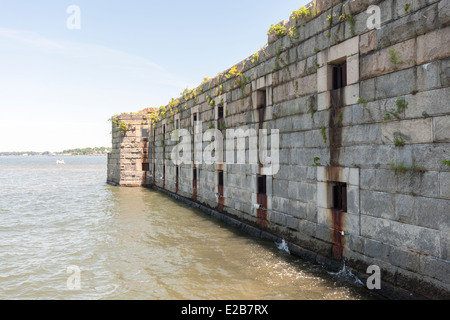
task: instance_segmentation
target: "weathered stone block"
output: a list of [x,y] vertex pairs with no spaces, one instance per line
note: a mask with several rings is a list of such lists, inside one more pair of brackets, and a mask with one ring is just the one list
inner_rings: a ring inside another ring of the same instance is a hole
[[440,231],[402,223],[377,217],[362,215],[361,218],[361,235],[367,237],[389,244],[413,250],[422,253],[437,256],[440,254]]
[[377,30],[377,46],[381,48],[409,39],[414,38],[418,32],[425,33],[435,29],[438,22],[438,16],[437,5],[418,11],[415,13],[396,20],[385,27]]
[[325,65],[317,69],[317,91],[320,93],[328,90],[331,86],[331,69],[326,63]]
[[450,31],[449,27],[437,30],[421,36],[417,37],[417,63],[420,64],[424,64],[424,63],[447,57],[450,55]]
[[330,106],[330,93],[331,92],[327,91],[318,94],[318,111],[320,111],[328,109]]
[[410,144],[419,143],[431,143],[433,140],[432,132],[433,126],[433,119],[429,118],[430,119],[407,120],[384,123],[381,130],[382,140],[384,144],[393,144],[396,137],[399,139],[403,139],[406,143]]
[[[397,70],[405,69],[415,65],[416,47],[416,39],[411,39],[406,41],[405,41],[384,49],[362,58],[361,69],[361,79],[371,78],[390,72]],[[392,57],[394,53],[399,61],[395,65],[392,61]]]
[[388,165],[395,161],[395,154],[392,149],[395,148],[392,146],[369,146],[353,146],[345,147],[341,153],[343,158],[342,165],[349,166],[356,166],[354,165],[363,166],[374,165],[378,166],[383,164]]
[[437,88],[441,86],[440,63],[441,62],[437,61],[432,63],[428,63],[417,67],[417,91],[423,91]]
[[389,260],[392,264],[392,265],[400,267],[404,269],[412,271],[416,271],[419,270],[419,255],[402,249],[397,247],[391,246],[389,256]]
[[351,85],[356,83],[359,82],[360,77],[359,62],[359,56],[360,55],[356,54],[347,58],[347,85]]
[[358,100],[360,96],[359,86],[359,83],[358,83],[344,87],[344,105],[352,105],[358,103]]
[[395,204],[396,208],[396,220],[407,223],[412,224],[415,222],[415,198],[414,196],[398,194],[397,196],[396,194],[396,200]]
[[321,208],[331,208],[331,205],[332,201],[330,193],[328,191],[328,183],[324,182],[318,182],[317,185],[317,206]]
[[360,194],[361,204],[361,213],[369,215],[374,216],[391,219],[391,220],[395,219],[395,199],[394,195],[387,193],[371,191],[361,190]]
[[[440,175],[439,179],[440,183],[440,197],[446,199],[450,199],[450,172],[441,172]],[[447,209],[447,218],[449,218],[450,213],[449,213]],[[449,202],[448,205],[449,207],[450,205],[450,201],[446,201]]]
[[380,191],[388,192],[393,193],[397,191],[397,186],[398,184],[397,179],[397,175],[393,174],[391,170],[387,170],[380,169],[376,170],[376,178],[372,186],[373,189]]
[[450,94],[450,87],[445,88],[416,93],[415,95],[408,95],[404,98],[408,104],[408,108],[405,112],[407,118],[418,118],[426,116],[430,116],[444,114],[448,114],[449,111],[448,106],[448,98]]
[[329,48],[328,57],[327,55],[328,61],[326,62],[332,62],[340,59],[344,57],[348,57],[352,55],[359,54],[359,37],[353,37],[341,43],[336,45]]
[[433,118],[434,124],[434,141],[437,142],[450,142],[450,116],[447,116],[443,117],[439,117]]
[[365,125],[356,125],[343,128],[342,133],[343,139],[345,145],[377,144],[381,144],[381,129],[379,124],[369,124]]
[[349,185],[347,189],[347,212],[352,213],[359,214],[360,210],[360,191],[358,186],[353,186]]
[[360,172],[360,188],[362,189],[366,189],[370,190],[374,189],[376,180],[376,176],[377,170],[373,169],[361,169]]
[[[416,199],[416,207],[417,225],[437,230],[441,230],[445,232],[450,232],[450,225],[449,212],[450,200],[444,199],[437,199],[421,197]],[[436,252],[435,256],[439,256],[438,252]]]
[[449,24],[450,22],[450,0],[441,0],[439,3],[438,7],[439,15],[439,23],[442,25],[440,26],[445,26]]
[[364,249],[363,253],[368,256],[372,257],[386,261],[388,261],[390,252],[390,246],[387,245],[379,241],[370,239],[364,239]]
[[450,270],[450,262],[446,261],[433,257],[425,256],[421,256],[420,261],[420,270],[421,274],[437,279],[446,283],[450,285],[450,276],[449,278]]
[[446,58],[446,59],[439,61],[441,62],[440,71],[440,84],[443,86],[450,86],[450,58]]
[[408,68],[410,69],[403,70],[380,76],[376,78],[377,99],[392,97],[396,97],[400,95],[404,95],[409,93],[416,88],[416,79],[415,72],[413,68]]
[[366,80],[360,82],[360,98],[366,101],[371,101],[375,99],[376,95],[375,82],[375,77],[371,79]]
[[362,54],[366,54],[376,49],[376,30],[373,30],[366,33],[365,33],[360,36],[360,53]]

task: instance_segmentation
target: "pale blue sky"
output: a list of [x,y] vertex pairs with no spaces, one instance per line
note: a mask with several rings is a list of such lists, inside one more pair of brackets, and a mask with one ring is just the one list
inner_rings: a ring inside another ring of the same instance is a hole
[[[126,1],[82,0],[77,1],[23,0],[0,0],[0,151],[60,151],[67,148],[103,146],[111,146],[110,136],[111,126],[107,119],[114,114],[137,111],[147,107],[156,107],[167,104],[172,97],[176,99],[185,87],[193,88],[199,85],[205,77],[213,77],[259,50],[267,41],[267,31],[270,25],[289,18],[291,12],[310,2],[309,0],[259,1],[236,0],[220,1],[144,1],[130,0]],[[81,12],[81,30],[70,30],[65,26],[70,14],[65,12],[70,5],[77,5]]]

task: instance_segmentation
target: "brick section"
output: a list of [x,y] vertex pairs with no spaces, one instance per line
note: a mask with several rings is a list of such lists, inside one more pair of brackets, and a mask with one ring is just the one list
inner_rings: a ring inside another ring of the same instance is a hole
[[[119,116],[113,117],[112,140],[112,150],[108,157],[108,163],[107,182],[115,185],[135,187],[150,184],[146,177],[150,178],[144,170],[146,165],[142,163],[148,163],[148,137],[143,137],[142,133],[148,132],[148,117],[142,114],[136,115],[130,115],[124,114]],[[150,162],[148,169],[152,167]]]

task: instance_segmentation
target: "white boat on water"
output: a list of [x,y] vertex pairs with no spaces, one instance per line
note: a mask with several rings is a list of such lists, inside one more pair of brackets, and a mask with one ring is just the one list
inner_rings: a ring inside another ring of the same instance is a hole
[[62,159],[58,159],[56,162],[56,164],[65,164],[65,161]]

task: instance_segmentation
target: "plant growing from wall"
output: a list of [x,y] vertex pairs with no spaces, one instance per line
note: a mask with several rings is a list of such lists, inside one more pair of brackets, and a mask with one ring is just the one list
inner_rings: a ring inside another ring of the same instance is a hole
[[309,10],[304,7],[302,7],[298,10],[296,10],[292,12],[291,17],[292,15],[291,19],[295,19],[298,24],[299,19],[303,16],[309,16],[311,14]]
[[[330,29],[331,30],[333,22],[333,16],[332,14],[328,14],[327,17],[326,21],[330,22],[329,23],[328,29]],[[330,35],[330,30],[327,35],[328,38]]]
[[404,97],[400,97],[396,100],[395,107],[386,113],[385,114],[384,121],[387,121],[392,119],[393,117],[397,119],[401,119],[400,114],[404,112],[408,107],[408,103],[406,101]]
[[228,79],[234,77],[234,83],[239,86],[240,86],[241,89],[242,105],[244,105],[245,92],[245,88],[247,84],[251,82],[251,78],[249,77],[244,76],[243,73],[238,71],[237,66],[235,66],[224,76]]
[[399,162],[393,163],[390,164],[391,169],[394,170],[396,175],[399,174],[407,172],[409,169],[405,164],[404,160]]
[[125,134],[128,129],[129,126],[130,125],[122,121],[119,121],[118,117],[116,116],[110,119],[112,122],[120,132],[123,136]]
[[369,116],[373,121],[373,117],[371,112],[367,105],[367,100],[366,100],[362,98],[358,98],[358,102],[362,104],[363,105],[363,109],[367,111],[369,115]]
[[356,22],[352,14],[347,15],[344,13],[339,17],[339,21],[345,21],[350,24],[350,29],[351,35],[354,35],[355,33],[354,27],[355,27]]
[[259,61],[259,52],[256,52],[253,56],[251,62],[254,63],[258,63]]
[[404,7],[404,9],[405,13],[407,13],[410,7],[410,3],[406,3]]
[[319,157],[316,157],[313,159],[314,163],[312,166],[314,167],[321,166],[320,159]]
[[289,28],[288,33],[288,34],[291,39],[298,40],[299,38],[299,36],[297,32],[297,27],[294,26],[294,27]]
[[278,37],[276,38],[281,38],[285,36],[287,33],[287,28],[280,23],[276,25],[274,25],[272,24],[268,31],[267,35],[269,35],[273,33]]
[[220,85],[216,90],[216,96],[222,95],[224,91],[223,85]]
[[226,130],[227,128],[225,121],[222,121],[221,124],[221,130]]
[[418,164],[414,161],[411,168],[411,171],[417,173],[422,173],[426,171],[424,166],[423,166],[419,164]]
[[313,105],[312,100],[309,105],[309,109],[308,111],[310,114],[312,120],[313,118],[313,123],[314,121],[314,116],[316,111],[314,109],[314,103]]
[[207,95],[206,100],[208,105],[209,104],[213,110],[214,106],[215,108],[215,101],[211,96]]
[[324,127],[321,128],[321,133],[323,140],[325,144],[327,143],[327,139],[326,128]]
[[442,163],[443,165],[448,166],[450,167],[450,160],[443,160]]
[[280,64],[285,68],[289,76],[289,79],[293,81],[292,83],[294,88],[295,92],[298,92],[298,81],[292,80],[293,78],[292,73],[289,67],[290,63],[290,58],[288,54],[286,56],[286,60],[284,60],[281,56],[281,54],[283,50],[284,49],[280,46],[278,49],[277,53],[275,55],[276,59],[275,66],[273,72],[274,72],[278,71],[281,67],[280,68]]
[[406,166],[404,161],[395,162],[390,164],[390,168],[394,171],[396,175],[401,174],[408,172],[418,173],[422,173],[426,171],[424,167],[422,165],[418,164],[417,164],[414,159],[411,166]]
[[389,50],[390,59],[393,64],[393,70],[397,70],[399,65],[403,63],[400,59],[399,54],[399,52],[394,50],[395,49],[390,49],[392,50]]
[[401,147],[405,146],[405,141],[401,133],[400,132],[396,132],[393,134],[394,140],[394,145],[398,147]]
[[367,103],[367,100],[364,99],[359,97],[358,100],[359,103],[363,104]]

